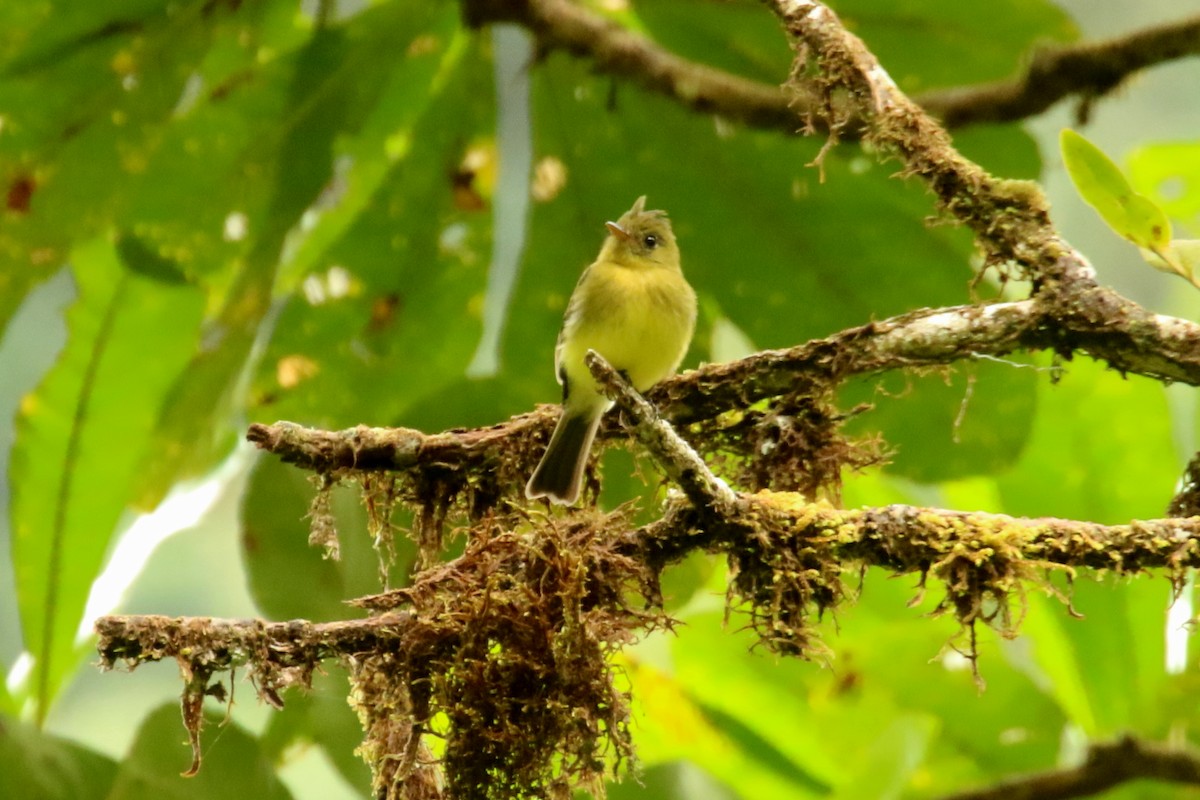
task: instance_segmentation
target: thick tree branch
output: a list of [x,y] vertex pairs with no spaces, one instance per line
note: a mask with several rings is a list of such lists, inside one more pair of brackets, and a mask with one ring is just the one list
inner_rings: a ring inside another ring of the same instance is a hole
[[[945,365],[980,357],[1001,356],[1020,350],[1048,350],[1068,356],[1077,350],[1107,362],[1121,371],[1200,386],[1200,325],[1179,319],[1152,314],[1109,290],[1095,286],[1086,293],[1087,302],[1063,309],[1042,298],[1017,302],[923,310],[847,330],[785,350],[764,351],[734,362],[708,365],[664,381],[646,395],[664,417],[677,425],[708,419],[778,395],[814,387],[830,387],[848,378],[876,375],[890,370]],[[513,456],[525,459],[518,467],[526,472],[541,452],[537,442],[547,436],[556,418],[555,407],[546,406],[487,428],[427,434],[411,429],[358,427],[341,431],[316,430],[285,422],[250,425],[246,438],[296,466],[320,472],[342,469],[417,472],[426,469],[476,471]],[[601,436],[611,438],[619,432],[610,418]]]
[[[543,50],[561,49],[593,62],[602,71],[630,79],[693,110],[715,114],[756,127],[796,133],[799,119],[807,118],[820,107],[817,93],[790,99],[777,86],[761,83],[681,58],[648,39],[570,0],[463,0],[464,15],[472,27],[501,21],[515,23],[532,30]],[[932,91],[915,97],[916,102],[951,128],[982,122],[1006,122],[1029,118],[1068,96],[1080,96],[1089,102],[1108,93],[1136,71],[1200,52],[1200,17],[1193,17],[1102,41],[1036,50],[1026,70],[1012,78],[987,84]]]
[[1143,779],[1200,786],[1200,756],[1196,752],[1126,736],[1116,741],[1090,744],[1084,763],[1076,767],[1049,771],[1007,781],[991,787],[949,795],[943,800],[1060,800],[1093,796],[1126,782]]
[[[725,526],[711,525],[709,517],[689,504],[674,503],[661,520],[639,530],[620,529],[624,518],[612,517],[615,527],[601,546],[626,556],[645,558],[658,570],[697,548],[745,557],[752,552],[765,559],[783,552],[799,552],[837,574],[868,564],[901,574],[927,571],[942,574],[952,592],[959,585],[952,577],[967,568],[988,579],[970,581],[972,592],[1009,591],[1041,569],[1099,569],[1135,574],[1163,568],[1175,576],[1200,565],[1200,517],[1134,521],[1122,526],[1049,518],[1032,518],[901,505],[842,510],[787,491],[736,495],[736,509]],[[108,616],[95,622],[103,666],[177,658],[217,671],[248,664],[275,670],[310,669],[321,660],[391,651],[425,623],[406,612],[392,612],[366,619],[321,623],[148,616]],[[497,562],[488,569],[491,575],[523,575],[532,570],[525,559],[543,560],[543,550],[515,549],[506,552],[507,562]],[[476,556],[469,554],[443,565],[433,580],[462,589],[461,575]],[[418,587],[393,593],[410,599],[423,591]],[[372,608],[390,607],[395,604],[374,602]]]

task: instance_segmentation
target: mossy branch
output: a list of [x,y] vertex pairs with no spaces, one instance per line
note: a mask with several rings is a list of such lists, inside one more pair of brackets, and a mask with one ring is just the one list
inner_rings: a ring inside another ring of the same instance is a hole
[[[682,58],[647,38],[571,0],[462,0],[463,14],[471,27],[509,21],[531,30],[543,52],[559,49],[592,62],[598,70],[624,78],[697,112],[715,114],[750,126],[794,134],[798,131],[797,115],[803,119],[822,105],[818,91],[803,91],[798,102],[776,87]],[[1096,99],[1103,97],[1141,70],[1200,53],[1200,17],[1191,17],[1105,40],[1036,49],[1027,64],[1009,79],[978,85],[934,90],[916,96],[915,101],[950,129],[985,122],[1012,122],[1028,118],[1069,97],[1079,97],[1081,118]],[[848,127],[856,135],[862,127],[857,121]]]
[[[582,515],[565,529],[582,550],[574,556],[603,565],[627,558],[628,574],[650,579],[697,548],[723,554],[757,564],[765,588],[794,580],[780,554],[800,554],[810,569],[831,577],[828,590],[840,596],[833,583],[870,565],[898,574],[932,574],[942,579],[951,595],[969,588],[975,595],[969,615],[957,612],[964,623],[975,621],[984,594],[1000,600],[1044,571],[1109,570],[1127,576],[1162,570],[1177,583],[1187,571],[1200,565],[1200,517],[1137,520],[1121,526],[1054,518],[1031,518],[903,505],[846,510],[810,500],[794,492],[765,492],[736,494],[732,511],[720,524],[688,502],[673,502],[659,521],[633,530],[624,514]],[[518,575],[536,572],[531,565],[546,557],[545,544],[506,533],[505,538],[475,543],[465,555],[421,575],[414,586],[363,599],[361,605],[387,614],[366,619],[324,623],[133,616],[102,617],[95,623],[103,665],[182,658],[208,670],[225,670],[245,664],[270,671],[310,669],[321,660],[403,649],[405,640],[434,621],[394,609],[414,603],[434,616],[451,614],[459,595],[470,595],[464,576],[475,574],[486,561],[488,574]],[[811,596],[790,610],[798,620],[822,609]],[[633,564],[644,564],[650,571],[643,576]],[[290,677],[272,685],[295,683]],[[658,625],[662,617],[645,617]]]
[[[1105,361],[1120,372],[1200,386],[1200,324],[1153,313],[1108,289],[1093,285],[1065,300],[1063,294],[1044,293],[1031,300],[922,310],[853,328],[788,349],[763,351],[736,361],[707,365],[666,380],[647,392],[647,398],[664,418],[677,425],[710,420],[760,401],[792,393],[820,395],[849,379],[909,368],[936,367],[1024,351],[1047,350],[1068,358],[1077,351]],[[287,462],[322,474],[339,470],[458,474],[460,481],[485,475],[504,485],[523,485],[557,419],[556,407],[545,406],[493,426],[428,434],[412,429],[359,426],[341,431],[322,431],[287,422],[250,425],[246,439]],[[612,416],[601,429],[599,441],[611,441],[623,434]]]

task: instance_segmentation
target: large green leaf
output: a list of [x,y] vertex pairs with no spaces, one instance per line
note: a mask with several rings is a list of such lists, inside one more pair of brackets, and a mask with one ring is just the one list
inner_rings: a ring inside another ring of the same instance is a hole
[[634,21],[640,23],[654,40],[678,55],[712,66],[775,85],[781,84],[789,72],[794,55],[776,18],[763,10],[762,4],[749,0],[715,3],[698,3],[687,0],[643,0],[633,5]]
[[931,482],[999,472],[1015,463],[1030,433],[1035,409],[1036,374],[1019,363],[982,362],[944,374],[924,375],[891,375],[875,380],[854,382],[841,394],[847,407],[863,401],[873,404],[873,410],[853,421],[848,430],[863,435],[882,430],[888,445],[896,450],[888,470],[918,481]]
[[1048,372],[1040,372],[1036,415],[1030,441],[1013,470],[998,477],[1005,512],[1029,516],[1056,516],[1117,524],[1136,518],[1155,518],[1163,515],[1180,467],[1172,442],[1170,417],[1162,385],[1136,376],[1124,377],[1098,363],[1082,357],[1062,365],[1060,380],[1052,382]]
[[1132,582],[1113,579],[1099,580],[1090,574],[1076,581],[1070,593],[1072,609],[1084,618],[1073,618],[1058,599],[1040,596],[1031,597],[1030,614],[1024,625],[1038,674],[1049,681],[1050,691],[1075,725],[1090,735],[1108,737],[1129,729],[1148,729],[1164,737],[1168,731],[1157,724],[1166,675],[1164,654],[1165,612],[1170,591],[1166,582],[1142,578]]
[[[864,691],[886,692],[896,706],[940,721],[929,755],[930,787],[948,792],[961,783],[1048,767],[1047,753],[1054,750],[1067,717],[998,647],[998,636],[981,626],[978,631],[980,656],[979,669],[986,686],[982,692],[966,661],[950,648],[963,646],[960,628],[948,613],[934,620],[929,617],[943,597],[942,588],[932,581],[920,603],[915,576],[897,580],[876,569],[867,572],[858,602],[839,616],[839,631],[829,642],[837,654],[836,669],[853,676]],[[1013,597],[1015,615],[1020,616],[1022,599]]]
[[[194,64],[208,46],[213,24],[225,14],[205,14],[199,4],[168,5],[158,0],[136,0],[112,6],[74,3],[6,4],[6,11],[34,29],[0,43],[7,60],[0,68],[0,107],[5,109],[4,137],[0,137],[0,190],[7,198],[0,235],[0,324],[1,328],[26,292],[52,269],[62,266],[71,247],[118,223],[161,140],[163,126],[168,123]],[[28,9],[27,14],[10,13],[9,9]]]
[[[828,787],[788,760],[786,753],[742,720],[760,710],[758,706],[746,704],[742,715],[731,715],[715,705],[701,703],[687,678],[667,672],[651,661],[641,661],[636,656],[626,668],[633,694],[633,718],[635,722],[635,740],[641,762],[653,766],[686,759],[726,785],[735,786],[745,797],[816,797],[827,793]],[[737,682],[736,668],[728,683],[713,687],[713,696]],[[723,652],[716,663],[735,668]]]
[[122,762],[108,800],[141,800],[152,797],[168,800],[214,800],[218,798],[254,798],[264,800],[290,800],[291,794],[275,773],[274,768],[255,737],[217,712],[206,714],[201,739],[203,762],[198,773],[191,778],[180,776],[191,764],[192,758],[177,704],[168,704],[159,708],[145,719],[128,755]]
[[36,699],[39,716],[44,715],[65,676],[77,666],[76,632],[91,582],[98,572],[120,514],[127,505],[138,466],[149,441],[152,424],[178,371],[195,347],[203,299],[192,287],[160,283],[134,274],[119,263],[110,243],[99,240],[77,250],[71,260],[80,297],[68,313],[68,345],[39,388],[25,399],[19,416],[10,476],[13,559],[25,645],[34,658],[31,693]]
[[902,714],[897,717],[871,737],[870,745],[863,754],[863,763],[871,764],[871,768],[858,771],[848,783],[840,788],[834,797],[846,799],[869,797],[885,800],[900,797],[920,768],[930,741],[936,734],[937,722],[926,715]]
[[834,8],[846,24],[861,37],[904,91],[913,92],[935,87],[958,86],[1004,78],[1018,71],[1026,54],[1049,41],[1071,41],[1079,36],[1073,21],[1057,4],[1043,0],[1007,0],[984,4],[966,4],[952,0],[841,0]]
[[33,800],[102,800],[108,796],[117,771],[117,764],[107,757],[67,740],[45,734],[31,726],[0,714],[0,798],[29,798]]
[[1115,232],[1142,248],[1160,252],[1171,239],[1171,226],[1165,211],[1147,197],[1135,191],[1119,168],[1098,148],[1081,135],[1070,129],[1062,129],[1060,143],[1065,167],[1079,193]]
[[[837,750],[841,742],[821,727],[821,712],[813,707],[814,697],[804,688],[813,681],[817,673],[816,665],[790,660],[779,660],[751,650],[754,640],[749,631],[724,628],[720,611],[703,611],[705,603],[697,603],[693,610],[682,610],[681,617],[687,623],[671,646],[672,669],[680,690],[708,712],[719,734],[731,738],[744,759],[771,773],[776,781],[786,781],[799,796],[818,796],[847,781],[852,771]],[[696,763],[711,771],[714,766],[702,759]],[[888,711],[876,709],[881,719]],[[744,621],[735,617],[735,625]]]
[[369,767],[355,752],[364,739],[360,721],[346,699],[352,690],[346,674],[342,669],[318,672],[313,675],[313,691],[301,694],[297,692],[289,694],[284,708],[271,714],[270,720],[260,739],[262,749],[267,756],[278,763],[288,750],[310,743],[319,745],[342,777],[365,797],[370,793],[371,778]]
[[1129,153],[1128,162],[1130,181],[1137,191],[1154,199],[1168,214],[1192,227],[1193,231],[1200,232],[1200,142],[1174,142],[1142,145]]
[[[248,574],[248,585],[255,602],[265,615],[275,620],[302,618],[319,621],[342,619],[353,613],[346,603],[348,599],[380,591],[379,561],[369,539],[360,490],[357,486],[334,488],[326,512],[339,531],[340,559],[326,559],[321,548],[309,544],[309,512],[316,489],[304,474],[274,458],[262,457],[254,467],[241,506],[242,550]],[[414,549],[409,540],[397,530],[395,546],[399,556],[395,574],[403,575],[411,564]]]
[[335,191],[338,138],[361,128],[379,102],[395,62],[380,55],[396,49],[395,29],[403,29],[408,20],[409,5],[395,3],[372,8],[340,26],[319,26],[297,52],[269,66],[249,95],[260,94],[266,102],[255,113],[272,113],[275,123],[268,138],[251,136],[236,164],[249,174],[252,189],[249,206],[228,205],[226,213],[244,213],[248,221],[247,245],[222,307],[212,325],[212,345],[198,354],[172,391],[172,401],[158,425],[159,457],[147,465],[143,504],[154,505],[177,478],[206,468],[233,444],[232,421],[245,402],[242,380],[256,365],[254,344],[276,322],[268,317],[290,236],[304,229],[306,214],[317,213],[327,193]]

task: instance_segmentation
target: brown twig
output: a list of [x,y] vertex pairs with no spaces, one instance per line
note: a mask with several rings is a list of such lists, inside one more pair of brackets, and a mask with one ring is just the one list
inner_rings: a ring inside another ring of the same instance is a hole
[[1144,779],[1200,786],[1200,755],[1189,749],[1185,750],[1154,742],[1147,742],[1128,735],[1113,742],[1090,744],[1084,763],[1078,766],[1048,771],[1006,781],[990,787],[948,795],[942,800],[1064,800],[1095,795],[1127,782]]
[[596,352],[590,349],[583,359],[607,396],[616,402],[622,412],[621,421],[639,442],[645,446],[669,477],[679,484],[695,508],[704,509],[723,518],[734,512],[737,497],[731,488],[712,473],[701,458],[633,387]]

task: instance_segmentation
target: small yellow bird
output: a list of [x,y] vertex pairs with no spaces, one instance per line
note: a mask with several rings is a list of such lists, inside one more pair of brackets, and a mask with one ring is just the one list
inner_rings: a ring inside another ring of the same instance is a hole
[[563,410],[546,451],[525,488],[528,499],[543,497],[568,506],[577,500],[588,454],[602,415],[612,405],[601,392],[583,360],[588,349],[597,351],[617,370],[625,374],[635,388],[641,392],[673,373],[683,358],[693,334],[697,310],[696,294],[682,274],[679,250],[665,211],[644,209],[644,195],[616,222],[606,222],[609,233],[595,262],[584,270],[568,304],[555,352],[556,377],[563,388]]

